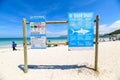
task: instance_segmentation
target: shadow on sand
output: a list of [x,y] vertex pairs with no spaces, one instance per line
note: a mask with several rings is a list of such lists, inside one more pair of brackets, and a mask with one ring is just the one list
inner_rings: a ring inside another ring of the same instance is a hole
[[[64,70],[71,69],[82,68],[86,68],[91,70],[95,70],[92,68],[88,67],[85,65],[79,65],[81,66],[75,65],[28,65],[28,69],[59,69]],[[20,65],[18,66],[23,72],[24,70],[24,65]]]

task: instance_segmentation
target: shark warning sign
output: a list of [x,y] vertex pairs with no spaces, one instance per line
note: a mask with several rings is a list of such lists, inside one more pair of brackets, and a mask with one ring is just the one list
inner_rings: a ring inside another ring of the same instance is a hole
[[87,13],[69,13],[68,18],[69,16],[68,25],[68,41],[69,49],[77,49],[90,48],[94,46],[93,41],[94,43],[94,26],[93,13],[91,12]]

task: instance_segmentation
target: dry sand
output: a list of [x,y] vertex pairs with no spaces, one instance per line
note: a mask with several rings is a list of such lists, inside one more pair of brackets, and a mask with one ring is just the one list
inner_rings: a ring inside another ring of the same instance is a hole
[[[100,42],[99,45],[99,61],[98,68],[99,72],[95,72],[95,71],[91,69],[94,68],[94,49],[92,50],[86,50],[72,51],[68,51],[68,47],[67,46],[63,46],[53,47],[41,50],[37,49],[38,50],[33,50],[29,48],[28,49],[28,65],[34,65],[34,68],[29,68],[28,73],[24,73],[18,66],[22,67],[23,66],[20,66],[24,64],[23,49],[22,47],[19,47],[17,51],[12,51],[12,49],[11,48],[3,49],[5,48],[0,49],[0,80],[120,80],[120,41],[112,41],[110,42]],[[77,68],[78,67],[80,68]]]

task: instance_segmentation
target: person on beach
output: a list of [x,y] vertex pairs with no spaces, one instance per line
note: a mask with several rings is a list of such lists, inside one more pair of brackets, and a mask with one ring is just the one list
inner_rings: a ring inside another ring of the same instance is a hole
[[16,47],[17,45],[13,40],[12,45],[13,51],[16,50],[17,50]]
[[47,42],[52,42],[50,40]]

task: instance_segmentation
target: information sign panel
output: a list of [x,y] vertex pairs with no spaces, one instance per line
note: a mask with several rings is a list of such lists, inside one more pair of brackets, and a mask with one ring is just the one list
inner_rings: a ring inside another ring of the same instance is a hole
[[31,48],[34,49],[45,49],[46,47],[46,27],[45,20],[44,16],[33,16],[32,18],[31,16],[30,23],[30,27],[31,41]]
[[69,49],[79,49],[83,48],[81,49],[85,48],[89,48],[93,47],[94,43],[94,27],[93,23],[94,23],[93,17],[93,13],[69,13],[69,14],[68,18],[69,16],[68,25],[68,43]]

